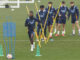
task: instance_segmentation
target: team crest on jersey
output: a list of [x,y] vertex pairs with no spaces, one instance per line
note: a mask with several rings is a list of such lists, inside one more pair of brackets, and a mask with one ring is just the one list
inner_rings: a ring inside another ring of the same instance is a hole
[[34,20],[29,22],[30,24],[34,24]]
[[51,14],[52,14],[52,11],[48,12]]
[[74,13],[75,11],[75,6],[73,10],[71,10],[71,13]]
[[43,15],[40,15],[40,17],[44,17],[44,13]]
[[61,12],[65,13],[66,11],[66,7],[63,11],[62,9]]

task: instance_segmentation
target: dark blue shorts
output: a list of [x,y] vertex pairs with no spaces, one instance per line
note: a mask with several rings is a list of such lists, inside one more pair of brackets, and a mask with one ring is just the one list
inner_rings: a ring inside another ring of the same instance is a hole
[[56,23],[60,22],[59,21],[59,19],[56,19]]
[[53,25],[53,21],[49,21],[49,19],[47,23],[48,26]]
[[59,22],[59,24],[66,24],[66,19],[60,19]]
[[34,31],[28,31],[29,38],[31,38],[32,33],[34,36]]
[[73,19],[72,17],[71,23],[74,24],[75,24],[76,20],[77,22],[76,18]]
[[[40,31],[42,34],[42,31],[41,26],[37,26],[37,32],[38,36]],[[45,37],[46,35],[46,30],[47,26],[46,24],[44,31]],[[43,26],[43,28],[44,28],[44,27]]]

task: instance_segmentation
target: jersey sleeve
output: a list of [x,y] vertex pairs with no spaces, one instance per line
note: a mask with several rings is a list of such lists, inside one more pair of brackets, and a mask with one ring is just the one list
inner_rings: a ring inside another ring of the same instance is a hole
[[36,19],[39,20],[38,13],[36,15]]
[[76,18],[79,19],[79,10],[76,6]]
[[26,19],[25,23],[25,27],[29,26],[28,25],[28,19]]

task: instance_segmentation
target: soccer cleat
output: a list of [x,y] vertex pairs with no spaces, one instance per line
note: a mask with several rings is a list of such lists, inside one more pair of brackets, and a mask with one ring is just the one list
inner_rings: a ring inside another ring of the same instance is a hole
[[31,52],[33,52],[33,45],[31,45]]
[[66,32],[63,33],[66,34]]
[[64,36],[64,34],[61,35]]
[[74,36],[76,35],[72,33],[72,36]]
[[41,38],[42,41],[45,41],[43,40],[45,39]]
[[55,35],[56,37],[60,35],[58,34]]
[[44,41],[44,39],[40,39],[43,41]]

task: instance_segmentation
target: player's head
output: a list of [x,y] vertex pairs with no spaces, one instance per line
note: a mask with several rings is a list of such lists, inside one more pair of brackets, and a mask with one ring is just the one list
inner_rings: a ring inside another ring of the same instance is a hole
[[44,5],[40,5],[40,10],[43,11],[44,9]]
[[70,3],[71,6],[74,6],[74,2],[72,0]]
[[66,2],[65,4],[65,1],[62,1],[62,6],[65,6]]
[[48,7],[52,7],[52,2],[48,2]]
[[30,11],[29,13],[29,17],[32,18],[33,18],[33,11]]

